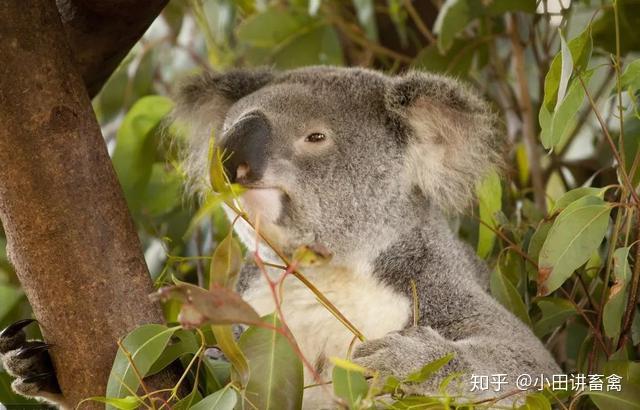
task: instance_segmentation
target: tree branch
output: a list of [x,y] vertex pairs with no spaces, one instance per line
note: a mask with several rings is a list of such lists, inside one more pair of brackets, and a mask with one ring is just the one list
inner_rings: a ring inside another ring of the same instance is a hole
[[147,297],[153,290],[134,224],[130,216],[83,82],[76,69],[55,4],[48,0],[0,1],[0,21],[2,25],[2,40],[0,44],[0,169],[0,217],[6,233],[8,253],[47,342],[52,345],[51,353],[59,382],[67,401],[74,404],[87,397],[104,395],[118,340],[140,324],[163,321],[161,309]]
[[70,46],[76,63],[76,67],[83,79],[90,97],[95,96],[129,51],[144,33],[169,0],[56,0],[57,4],[68,42]]

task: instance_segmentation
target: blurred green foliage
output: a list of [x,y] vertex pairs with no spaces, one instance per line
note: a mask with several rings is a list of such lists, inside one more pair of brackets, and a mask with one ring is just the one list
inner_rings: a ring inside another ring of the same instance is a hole
[[[394,74],[411,68],[454,75],[479,88],[500,115],[509,144],[505,179],[490,176],[478,189],[479,206],[472,214],[456,220],[460,233],[493,268],[490,292],[525,323],[546,343],[567,373],[623,374],[623,391],[562,395],[545,392],[528,395],[523,409],[549,409],[551,405],[578,408],[621,409],[640,408],[640,314],[631,298],[638,296],[638,204],[631,192],[637,189],[640,128],[638,97],[640,89],[640,1],[459,0],[172,0],[92,102],[131,212],[137,224],[150,272],[159,287],[172,277],[206,287],[209,282],[209,260],[216,246],[229,233],[229,225],[219,207],[202,220],[196,213],[196,202],[182,194],[182,174],[173,143],[163,136],[163,120],[172,107],[171,95],[180,77],[203,70],[268,65],[281,69],[318,64],[366,66]],[[211,344],[212,334],[202,334],[199,343],[192,332],[159,326],[138,329],[125,340],[151,374],[176,357],[182,359],[192,381],[199,375],[192,394],[175,407],[233,409],[243,399],[226,383],[234,374],[228,363],[201,357],[203,348]],[[360,370],[342,362],[334,368],[334,392],[352,408],[383,407],[376,394],[393,394],[393,408],[446,408],[455,404],[455,398],[425,398],[402,395],[402,385],[412,381],[388,379],[380,390],[369,389]],[[30,309],[5,253],[6,240],[0,235],[0,327],[29,315]],[[272,339],[272,346],[257,343],[271,332],[257,327],[249,331],[239,346],[253,346],[246,355],[274,355],[297,370],[299,363],[285,341]],[[8,375],[0,371],[0,403],[28,403],[10,392]],[[134,397],[112,392],[110,407],[135,408],[141,403]],[[164,306],[168,322],[176,321],[181,303],[172,300]],[[254,377],[245,388],[262,392],[279,386],[259,384]],[[286,369],[266,365],[268,370],[287,378]],[[166,347],[170,335],[180,338],[180,343]],[[128,365],[121,356],[113,367]],[[268,408],[288,408],[279,401]],[[434,363],[422,369],[426,375]]]

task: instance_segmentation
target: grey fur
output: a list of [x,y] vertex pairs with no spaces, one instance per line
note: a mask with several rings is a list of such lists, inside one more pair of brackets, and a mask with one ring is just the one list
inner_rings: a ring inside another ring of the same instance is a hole
[[[437,376],[417,388],[418,392],[433,392],[447,371],[465,371],[482,375],[506,373],[510,382],[521,373],[552,375],[561,370],[531,330],[486,293],[488,269],[450,230],[443,215],[465,209],[473,198],[476,184],[486,173],[501,166],[501,141],[497,135],[496,119],[482,99],[464,85],[446,77],[416,72],[393,78],[374,71],[351,68],[313,67],[285,72],[245,71],[211,75],[191,81],[178,99],[177,119],[189,126],[193,136],[187,151],[185,166],[196,190],[206,189],[206,156],[209,133],[216,132],[218,144],[225,144],[225,131],[248,112],[259,111],[270,121],[274,140],[268,151],[266,176],[259,183],[278,189],[279,215],[263,222],[265,232],[274,234],[276,245],[289,254],[302,244],[321,243],[334,253],[330,268],[310,272],[318,278],[330,271],[357,271],[383,288],[390,288],[404,301],[411,299],[411,282],[417,285],[419,308],[418,327],[411,327],[411,317],[405,319],[404,328],[358,346],[353,356],[357,362],[383,372],[402,376],[451,351],[457,355]],[[240,289],[250,294],[262,286],[255,267],[246,267]],[[318,131],[329,137],[321,145],[304,145],[304,136]],[[250,248],[255,244],[241,227],[237,229]],[[252,204],[256,208],[275,206],[273,202]],[[357,313],[365,322],[367,311]]]

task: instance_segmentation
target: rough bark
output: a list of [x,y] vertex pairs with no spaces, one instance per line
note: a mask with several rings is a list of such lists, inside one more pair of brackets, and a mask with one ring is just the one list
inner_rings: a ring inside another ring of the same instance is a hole
[[96,95],[114,70],[168,2],[168,0],[56,0],[70,47],[76,62],[76,67],[83,79],[91,97]]
[[116,340],[139,324],[163,321],[160,308],[146,297],[153,290],[135,230],[92,109],[83,80],[74,66],[72,56],[55,3],[49,0],[2,0],[0,6],[0,215],[6,233],[8,253],[48,343],[54,344],[51,352],[59,381],[66,398],[72,403],[93,395],[104,395],[108,375],[117,349]]

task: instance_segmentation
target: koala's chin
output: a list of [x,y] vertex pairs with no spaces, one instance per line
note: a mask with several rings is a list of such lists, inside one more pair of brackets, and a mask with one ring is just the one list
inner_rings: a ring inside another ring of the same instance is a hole
[[279,218],[282,212],[282,198],[283,194],[280,190],[273,188],[251,188],[246,191],[240,196],[239,200],[242,207],[247,213],[249,217],[254,223],[258,222],[261,224],[275,224]]
[[[284,212],[283,199],[284,194],[281,190],[274,188],[249,188],[239,198],[239,200],[242,210],[246,212],[249,220],[262,236],[267,239],[270,243],[286,253],[290,253],[295,247],[292,240],[295,236],[290,231],[282,222],[282,213]],[[256,243],[256,232],[247,226],[242,228],[243,223],[238,222],[237,230],[242,237],[244,244],[252,244]],[[233,211],[227,210],[228,216],[232,222],[236,216]]]

